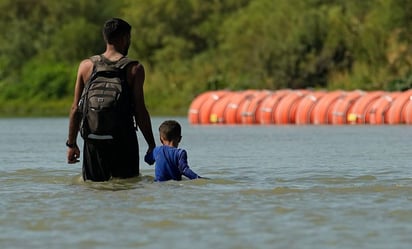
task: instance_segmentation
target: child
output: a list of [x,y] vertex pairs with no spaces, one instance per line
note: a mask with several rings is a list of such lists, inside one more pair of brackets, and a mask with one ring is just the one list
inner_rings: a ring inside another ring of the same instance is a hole
[[150,153],[146,154],[145,159],[144,157],[145,162],[152,166],[154,162],[156,162],[155,169],[155,181],[163,181],[174,180],[178,181],[182,180],[182,175],[183,175],[190,179],[202,178],[190,169],[187,160],[187,154],[186,150],[178,148],[178,146],[181,140],[181,126],[177,121],[171,120],[166,120],[159,127],[160,140],[163,146],[158,146]]

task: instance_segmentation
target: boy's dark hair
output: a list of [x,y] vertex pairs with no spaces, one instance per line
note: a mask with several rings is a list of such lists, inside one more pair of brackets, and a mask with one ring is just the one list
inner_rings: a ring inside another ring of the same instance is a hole
[[112,44],[119,38],[130,34],[131,30],[131,25],[125,21],[119,18],[113,18],[106,21],[103,28],[103,35],[104,39],[107,43]]
[[173,120],[166,120],[159,126],[159,130],[160,136],[169,141],[171,141],[175,139],[179,139],[181,136],[181,126],[177,121]]

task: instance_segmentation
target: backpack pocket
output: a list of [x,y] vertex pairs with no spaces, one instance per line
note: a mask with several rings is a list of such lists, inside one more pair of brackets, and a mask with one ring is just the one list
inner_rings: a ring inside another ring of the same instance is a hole
[[107,89],[107,88],[99,92],[95,92],[95,94],[89,97],[88,103],[87,118],[88,127],[90,131],[88,138],[91,138],[91,134],[103,136],[99,139],[105,139],[112,138],[113,134],[116,129],[117,117],[118,110],[117,109],[117,104],[120,96],[120,92],[116,89]]

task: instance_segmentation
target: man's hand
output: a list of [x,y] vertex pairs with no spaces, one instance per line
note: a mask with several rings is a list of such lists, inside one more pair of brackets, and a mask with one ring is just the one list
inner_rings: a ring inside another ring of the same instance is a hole
[[73,164],[79,162],[80,152],[80,151],[77,145],[73,148],[68,148],[67,153],[67,160],[68,164]]

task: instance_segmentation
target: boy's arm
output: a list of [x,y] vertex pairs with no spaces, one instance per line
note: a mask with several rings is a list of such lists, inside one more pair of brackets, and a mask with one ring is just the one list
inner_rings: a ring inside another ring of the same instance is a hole
[[194,179],[201,178],[201,177],[191,170],[188,164],[187,157],[187,153],[185,150],[181,150],[179,157],[179,163],[178,167],[180,171],[182,174],[183,175],[190,179]]

